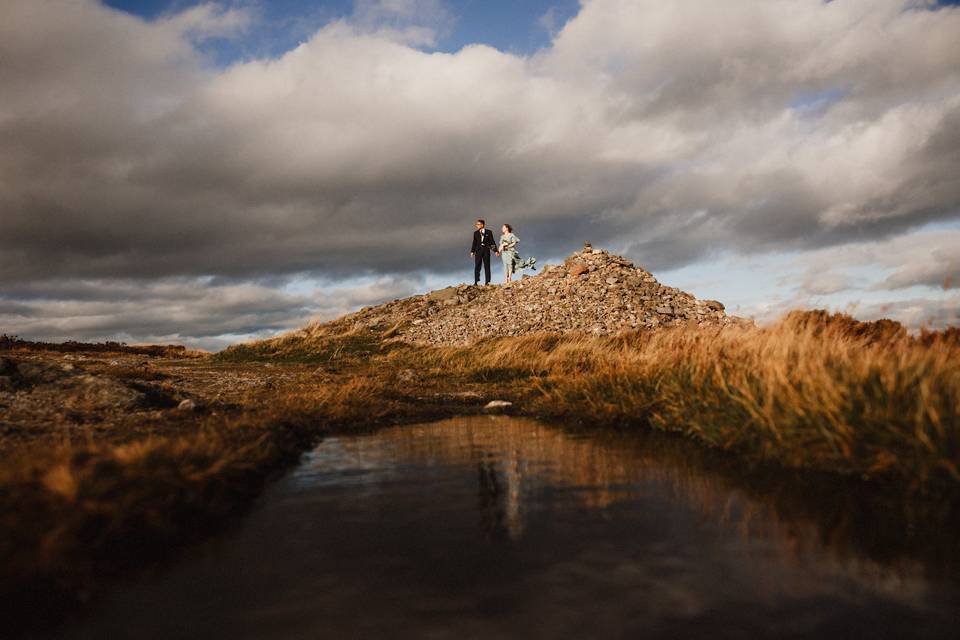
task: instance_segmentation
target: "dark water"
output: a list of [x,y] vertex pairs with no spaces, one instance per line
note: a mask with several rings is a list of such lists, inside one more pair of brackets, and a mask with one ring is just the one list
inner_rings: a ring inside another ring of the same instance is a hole
[[85,617],[72,621],[62,633],[70,638],[543,638],[824,637],[855,638],[958,637],[959,601],[951,554],[955,531],[918,535],[901,514],[895,518],[862,496],[844,497],[842,490],[808,495],[794,485],[755,488],[749,480],[736,480],[689,445],[611,435],[577,435],[523,419],[482,417],[392,429],[365,436],[330,438],[317,447],[298,469],[271,487],[250,515],[227,535],[190,550],[172,567],[113,590]]

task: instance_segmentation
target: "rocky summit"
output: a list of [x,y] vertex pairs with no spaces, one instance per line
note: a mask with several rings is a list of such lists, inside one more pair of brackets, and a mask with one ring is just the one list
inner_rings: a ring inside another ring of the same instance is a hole
[[307,335],[330,330],[370,329],[384,331],[407,342],[434,345],[462,345],[484,338],[521,335],[536,332],[584,332],[603,336],[634,329],[647,329],[684,324],[721,326],[743,322],[738,318],[726,315],[722,303],[711,300],[698,300],[691,294],[660,284],[653,275],[622,257],[588,246],[572,255],[561,265],[545,266],[542,271],[505,285],[487,286],[459,285],[361,310],[332,323],[307,327],[302,332]]

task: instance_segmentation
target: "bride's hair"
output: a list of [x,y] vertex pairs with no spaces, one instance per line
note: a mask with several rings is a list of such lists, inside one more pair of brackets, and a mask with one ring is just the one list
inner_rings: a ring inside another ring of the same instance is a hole
[[506,228],[509,233],[512,233],[512,226],[509,224],[504,223],[503,226],[504,227]]

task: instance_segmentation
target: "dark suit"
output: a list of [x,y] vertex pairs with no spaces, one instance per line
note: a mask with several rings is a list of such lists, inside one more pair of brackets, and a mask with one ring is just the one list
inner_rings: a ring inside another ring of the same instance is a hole
[[481,233],[479,229],[474,231],[471,252],[474,256],[475,260],[475,284],[479,284],[481,265],[484,267],[485,280],[485,284],[489,284],[491,279],[491,251],[495,250],[496,246],[492,230],[484,228]]

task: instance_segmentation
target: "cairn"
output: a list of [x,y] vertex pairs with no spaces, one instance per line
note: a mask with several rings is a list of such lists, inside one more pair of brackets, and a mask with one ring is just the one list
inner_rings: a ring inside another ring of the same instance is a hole
[[659,283],[653,275],[622,257],[592,247],[586,242],[584,249],[567,258],[562,265],[545,266],[540,273],[506,285],[483,287],[460,285],[362,310],[335,322],[347,324],[344,328],[389,330],[390,335],[415,344],[438,345],[462,345],[484,338],[521,335],[538,332],[583,332],[599,335],[610,335],[629,330],[649,330],[685,324],[722,326],[744,322],[726,314],[722,303],[712,300],[698,300],[691,294]]

